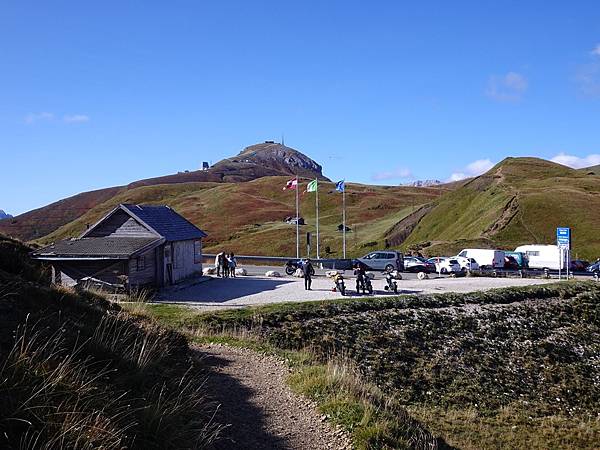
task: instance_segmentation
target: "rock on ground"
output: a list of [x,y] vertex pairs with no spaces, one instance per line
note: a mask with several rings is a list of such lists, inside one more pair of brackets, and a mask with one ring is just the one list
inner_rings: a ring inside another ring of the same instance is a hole
[[292,392],[284,381],[290,371],[285,364],[273,357],[259,354],[250,350],[220,345],[203,345],[195,348],[197,357],[202,358],[203,365],[210,367],[211,373],[206,384],[207,391],[221,405],[215,418],[218,422],[230,424],[223,432],[225,438],[216,444],[216,449],[347,449],[351,448],[350,440],[346,433],[323,422],[313,403],[307,399]]
[[281,276],[281,274],[279,272],[270,270],[272,271],[267,271],[265,274],[266,277],[271,277],[280,278]]

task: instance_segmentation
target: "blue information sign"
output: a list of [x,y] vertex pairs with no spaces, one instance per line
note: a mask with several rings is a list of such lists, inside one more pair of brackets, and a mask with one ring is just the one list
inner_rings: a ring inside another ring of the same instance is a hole
[[557,245],[560,247],[564,247],[569,248],[570,246],[571,236],[571,232],[570,228],[566,227],[559,227],[556,229]]

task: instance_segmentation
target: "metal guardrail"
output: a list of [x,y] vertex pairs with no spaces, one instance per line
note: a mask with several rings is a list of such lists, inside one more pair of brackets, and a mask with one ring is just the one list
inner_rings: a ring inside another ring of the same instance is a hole
[[[294,260],[299,258],[291,257],[286,257],[268,256],[246,255],[234,255],[237,260],[244,260],[262,261],[266,262],[273,261],[282,262],[286,262],[289,260]],[[214,259],[216,256],[216,254],[202,254],[203,258],[210,259]]]
[[[547,277],[558,276],[559,270],[548,270],[527,268],[529,269],[519,269],[515,270],[507,269],[483,269],[478,271],[486,276],[514,276],[523,278],[540,276]],[[324,267],[330,269],[341,269],[350,270],[352,259],[318,258],[311,259],[312,263],[323,264]],[[304,259],[305,258],[269,256],[249,255],[236,255],[237,261],[249,261],[266,262],[285,263],[290,260]],[[570,275],[577,276],[599,278],[592,272],[580,271],[570,272]],[[214,259],[217,254],[203,254],[204,259]],[[565,271],[562,271],[562,275],[566,275]]]
[[[352,259],[318,258],[311,258],[311,261],[315,264],[322,264],[324,268],[331,269],[350,270],[352,266]],[[289,259],[293,261],[306,258],[268,256],[248,255],[236,255],[236,260],[246,262],[250,261],[265,262],[286,263]],[[203,254],[203,258],[215,260],[216,254]]]

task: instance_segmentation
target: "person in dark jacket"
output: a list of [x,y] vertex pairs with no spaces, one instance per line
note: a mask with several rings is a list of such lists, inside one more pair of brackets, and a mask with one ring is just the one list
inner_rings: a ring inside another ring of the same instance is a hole
[[366,286],[365,282],[366,274],[366,266],[359,261],[355,265],[354,269],[354,274],[356,277],[356,292],[360,294],[360,290],[362,287],[363,293],[366,292]]
[[224,254],[222,260],[222,273],[224,278],[228,278],[229,277],[229,273],[228,254]]
[[223,264],[223,260],[225,256],[223,251],[222,253],[222,251],[216,255],[215,259],[215,263],[216,273],[217,277],[221,277],[221,273]]
[[303,267],[304,280],[305,286],[305,290],[311,290],[312,279],[312,275],[314,271],[312,264],[310,259],[307,259],[304,264]]

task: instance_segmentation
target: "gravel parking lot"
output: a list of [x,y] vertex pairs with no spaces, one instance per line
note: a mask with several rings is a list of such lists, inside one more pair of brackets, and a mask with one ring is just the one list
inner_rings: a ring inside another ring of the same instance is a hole
[[[332,291],[333,282],[319,270],[314,278],[311,291],[304,291],[303,279],[291,277],[269,278],[264,276],[265,271],[275,269],[282,273],[281,268],[245,266],[250,276],[224,279],[213,277],[177,290],[163,291],[156,301],[161,302],[184,304],[205,309],[235,308],[282,302],[298,302],[342,298],[340,294]],[[510,278],[466,277],[461,278],[439,277],[435,274],[424,280],[418,280],[414,274],[403,274],[403,280],[398,280],[399,294],[424,294],[450,292],[467,292],[514,286],[534,285],[555,282],[556,280]],[[385,282],[379,273],[373,283],[375,292],[373,296],[390,296],[384,289]],[[355,287],[355,278],[347,271],[346,281],[347,293],[346,298],[356,296]]]

